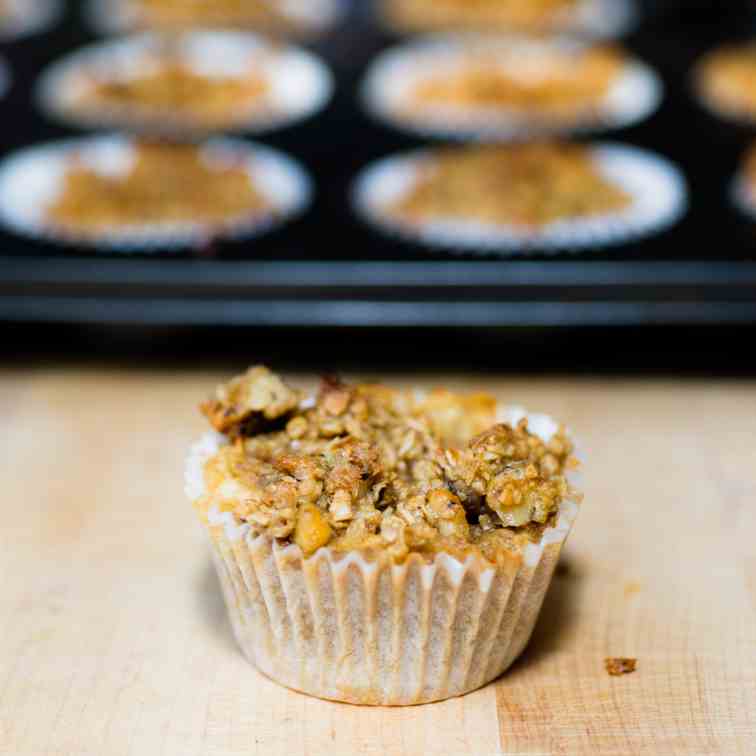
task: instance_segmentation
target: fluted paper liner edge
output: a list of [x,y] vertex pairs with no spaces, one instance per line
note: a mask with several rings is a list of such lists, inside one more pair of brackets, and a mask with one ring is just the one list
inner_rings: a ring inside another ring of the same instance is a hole
[[[546,530],[539,544],[530,544],[522,555],[513,555],[496,566],[474,555],[463,562],[445,553],[429,559],[413,553],[398,566],[384,555],[361,552],[340,553],[326,546],[305,560],[298,545],[282,546],[269,536],[254,536],[247,525],[239,525],[230,514],[210,510],[206,523],[212,554],[235,636],[245,656],[265,675],[285,686],[314,696],[357,704],[408,705],[441,700],[473,691],[502,674],[523,651],[531,635],[563,546],[579,509],[575,502],[564,502],[556,526]],[[202,468],[224,437],[209,433],[193,448],[187,464],[186,489],[191,500],[203,494]],[[531,424],[550,424],[548,417],[528,415]],[[512,421],[523,415],[518,409],[505,413]]]

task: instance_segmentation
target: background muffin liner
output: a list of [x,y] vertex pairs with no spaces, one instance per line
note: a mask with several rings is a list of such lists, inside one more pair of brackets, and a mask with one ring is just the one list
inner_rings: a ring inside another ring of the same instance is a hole
[[[499,676],[517,658],[529,640],[563,546],[580,507],[574,502],[563,502],[557,525],[547,530],[539,544],[528,544],[522,557],[511,556],[496,566],[473,556],[462,562],[444,553],[427,560],[414,553],[397,566],[383,554],[360,552],[339,553],[326,546],[305,560],[297,545],[281,546],[268,536],[252,537],[248,525],[239,525],[230,513],[211,512],[206,522],[212,553],[235,636],[246,657],[265,675],[286,686],[319,697],[359,704],[382,705],[410,705],[445,699],[472,691]],[[210,434],[194,447],[187,464],[186,487],[188,498],[195,500],[204,493],[203,466],[225,440],[217,434]],[[530,416],[531,430],[549,438],[558,426],[545,416]],[[510,417],[515,422],[524,413],[515,411]]]
[[687,184],[680,171],[668,161],[652,153],[633,147],[611,143],[599,143],[590,148],[602,174],[632,196],[631,206],[619,212],[591,217],[555,221],[541,228],[525,229],[503,224],[488,224],[475,220],[460,219],[409,221],[392,216],[390,206],[412,189],[420,174],[420,169],[433,160],[433,150],[417,151],[383,159],[367,167],[357,178],[352,190],[352,202],[357,214],[377,229],[399,239],[431,248],[463,253],[499,253],[512,254],[576,252],[627,243],[667,230],[685,214],[688,206]]
[[[285,8],[291,23],[284,22],[280,25],[244,25],[244,29],[273,33],[278,36],[306,37],[325,33],[340,21],[345,12],[346,0],[280,0],[280,5]],[[84,14],[93,30],[99,34],[116,34],[146,28],[139,18],[137,3],[133,0],[85,0]],[[204,28],[207,24],[195,23],[190,28]],[[234,25],[228,28],[242,28]]]
[[244,120],[233,120],[229,124],[203,125],[167,108],[132,105],[82,104],[80,98],[87,90],[91,90],[94,76],[100,81],[125,80],[124,72],[135,74],[154,70],[153,61],[159,58],[161,44],[166,38],[158,33],[147,33],[88,46],[63,58],[44,72],[36,89],[36,99],[43,110],[63,122],[87,128],[122,128],[154,133],[171,134],[234,132],[258,133],[292,124],[313,115],[325,106],[333,92],[333,78],[326,66],[314,55],[294,46],[274,45],[254,33],[227,31],[185,32],[174,41],[179,60],[193,70],[208,77],[237,76],[250,71],[249,58],[260,54],[260,69],[270,82],[270,109],[252,110]]
[[57,243],[86,247],[112,252],[145,252],[189,248],[217,239],[246,239],[265,233],[291,220],[306,210],[312,199],[312,183],[302,167],[283,153],[254,143],[225,138],[211,139],[201,144],[209,160],[230,161],[235,167],[244,164],[257,190],[264,194],[272,204],[272,208],[220,224],[204,222],[176,222],[136,225],[80,234],[55,226],[44,215],[62,187],[66,171],[76,157],[110,175],[126,172],[131,164],[134,140],[124,135],[107,135],[54,142],[18,151],[0,162],[0,221],[7,229],[24,236]]
[[[567,34],[587,37],[593,39],[611,39],[626,35],[633,30],[640,20],[640,11],[636,0],[580,0],[577,8],[564,14],[549,32],[556,34]],[[401,35],[411,32],[421,31],[419,26],[408,29],[393,19],[390,13],[385,11],[380,14],[382,24],[390,31]],[[502,32],[505,30],[493,28],[493,32]],[[373,0],[378,3],[385,3],[387,0]],[[428,28],[431,32],[434,28],[431,23]]]
[[[593,107],[572,114],[556,116],[540,115],[529,116],[526,111],[508,110],[502,107],[474,107],[462,105],[406,105],[414,86],[430,75],[438,75],[440,68],[452,70],[464,60],[464,48],[486,46],[485,40],[474,41],[469,35],[456,36],[439,36],[400,46],[383,53],[372,65],[363,83],[361,93],[366,109],[375,117],[395,127],[423,137],[488,141],[528,139],[544,135],[587,133],[629,127],[649,117],[660,105],[663,95],[663,86],[659,77],[650,67],[630,57],[605,97]],[[538,42],[513,39],[494,43],[500,45],[509,43],[523,47],[524,54],[538,54],[538,49],[569,49],[577,44],[564,39]]]
[[48,30],[61,18],[64,6],[63,0],[8,0],[9,14],[8,18],[0,22],[0,41],[9,42]]

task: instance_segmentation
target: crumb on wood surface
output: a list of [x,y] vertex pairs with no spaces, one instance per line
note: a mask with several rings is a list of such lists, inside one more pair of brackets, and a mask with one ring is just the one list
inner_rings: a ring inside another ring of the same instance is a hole
[[636,670],[637,664],[637,659],[631,658],[615,657],[617,658],[605,658],[605,667],[609,675],[614,676],[619,676],[632,673]]

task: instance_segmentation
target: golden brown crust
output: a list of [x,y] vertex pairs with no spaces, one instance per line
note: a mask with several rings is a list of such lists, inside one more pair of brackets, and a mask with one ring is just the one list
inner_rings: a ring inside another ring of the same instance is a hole
[[704,99],[714,108],[751,119],[756,118],[756,42],[743,45],[729,45],[716,50],[706,55],[696,68],[696,83]]
[[565,15],[574,10],[578,0],[384,0],[386,17],[392,25],[405,30],[418,31],[444,30],[511,31],[534,33],[547,33],[557,31],[565,26]]
[[620,657],[616,658],[609,658],[605,659],[605,668],[609,675],[614,676],[620,676],[634,672],[637,666],[637,659]]
[[457,219],[471,220],[529,228],[540,227],[556,220],[580,218],[612,213],[626,208],[630,202],[628,195],[600,174],[589,148],[567,144],[530,144],[502,146],[480,146],[444,149],[431,153],[415,186],[388,211],[410,222]]
[[495,423],[496,402],[486,394],[459,397],[449,392],[435,392],[423,399],[379,386],[363,385],[349,386],[336,381],[325,381],[313,406],[302,408],[297,395],[265,368],[257,367],[223,387],[202,408],[216,429],[227,433],[235,440],[210,459],[205,468],[207,495],[199,504],[200,510],[229,512],[256,532],[298,544],[306,556],[327,544],[337,551],[378,550],[399,561],[411,553],[432,555],[441,551],[463,557],[474,552],[495,563],[500,553],[520,551],[527,543],[539,540],[545,528],[553,524],[561,502],[571,493],[564,474],[574,464],[571,441],[561,429],[547,443],[528,431],[526,420],[514,427]]
[[204,222],[211,226],[258,214],[268,209],[268,203],[252,184],[248,171],[243,166],[233,164],[211,165],[204,159],[201,148],[193,145],[141,140],[134,143],[135,163],[125,175],[105,175],[74,159],[65,174],[62,191],[56,200],[47,210],[48,222],[67,232],[83,233],[145,224],[175,222]]
[[601,46],[562,49],[556,46],[525,56],[515,48],[471,45],[459,59],[459,65],[422,77],[409,96],[408,108],[429,106],[497,107],[525,114],[531,117],[557,118],[591,112],[601,104],[627,61],[627,57],[617,47]]

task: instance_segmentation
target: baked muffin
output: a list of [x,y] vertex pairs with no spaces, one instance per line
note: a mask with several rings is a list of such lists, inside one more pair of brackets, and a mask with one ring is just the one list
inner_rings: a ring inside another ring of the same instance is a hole
[[319,32],[333,25],[341,14],[340,0],[298,0],[294,3],[283,0],[90,0],[90,14],[97,28],[108,32],[143,29],[161,30],[222,28],[256,30],[285,34],[306,34]]
[[478,688],[502,673],[526,646],[562,547],[576,515],[581,495],[573,488],[576,461],[568,432],[546,417],[497,409],[496,399],[484,394],[462,396],[439,390],[422,397],[376,385],[347,385],[336,379],[324,380],[317,397],[306,398],[264,367],[256,367],[225,385],[201,407],[215,430],[194,448],[187,465],[187,492],[209,534],[213,556],[237,640],[250,661],[273,680],[312,695],[359,704],[403,705],[443,699]]
[[628,0],[376,0],[379,5],[379,13],[389,27],[401,32],[456,31],[510,32],[530,34],[579,33],[597,37],[613,37],[625,32],[632,22],[635,9],[633,3]]
[[53,144],[24,151],[7,159],[0,168],[0,217],[15,231],[61,241],[117,249],[149,250],[204,243],[213,238],[245,236],[260,233],[300,212],[309,201],[309,181],[297,165],[273,150],[231,140],[216,140],[200,144],[119,137],[97,137]]
[[702,102],[710,109],[721,116],[742,121],[752,122],[756,121],[756,41],[745,44],[726,46],[709,53],[695,67],[693,77],[694,86]]
[[536,135],[625,127],[642,119],[656,108],[661,98],[661,83],[653,71],[615,46],[589,45],[566,39],[537,40],[520,38],[459,35],[432,37],[400,46],[381,55],[370,68],[362,90],[369,110],[395,126],[435,136],[463,138],[531,139]]
[[327,69],[316,57],[294,46],[276,44],[250,33],[222,32],[187,32],[179,35],[152,33],[93,45],[67,56],[42,75],[37,95],[44,108],[64,121],[92,127],[112,126],[164,133],[211,132],[236,130],[261,131],[286,125],[312,114],[325,104],[332,91],[332,79]]
[[687,206],[684,180],[673,166],[650,153],[618,145],[586,145],[555,143],[471,146],[421,151],[389,158],[370,166],[359,176],[354,189],[356,211],[378,228],[427,246],[464,251],[504,251],[508,252],[592,248],[625,241],[656,231],[676,221]]

